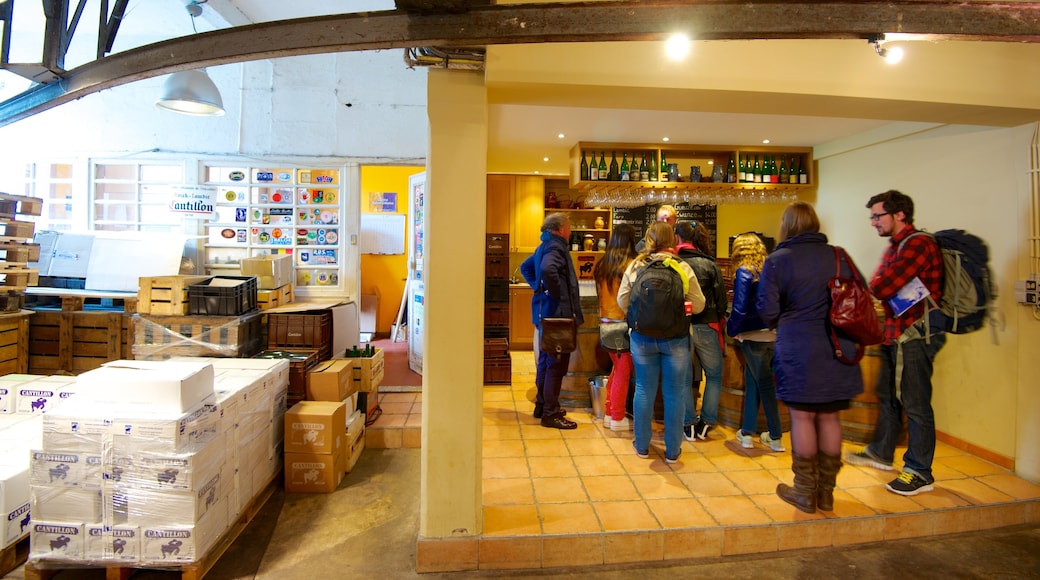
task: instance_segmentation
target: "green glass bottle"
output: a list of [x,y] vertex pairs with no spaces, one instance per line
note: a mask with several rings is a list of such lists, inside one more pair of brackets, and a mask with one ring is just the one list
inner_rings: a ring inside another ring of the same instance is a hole
[[620,181],[629,181],[630,175],[630,169],[627,158],[627,152],[623,152],[623,158],[622,163],[620,167]]
[[658,181],[658,169],[656,159],[656,153],[651,153],[651,161],[648,166],[648,181],[654,182]]
[[646,153],[644,152],[642,155],[640,164],[639,169],[640,175],[639,180],[644,182],[649,181],[649,169],[647,163]]
[[734,183],[737,181],[735,160],[733,155],[729,156],[729,160],[726,172],[726,177],[725,181],[728,183]]
[[782,154],[780,163],[779,174],[779,183],[784,184],[789,183],[789,172],[787,162],[787,156]]
[[804,165],[802,163],[801,158],[799,158],[798,181],[799,184],[808,184],[809,182],[807,172]]
[[612,159],[610,164],[609,173],[609,181],[620,181],[619,168],[616,158],[616,150],[612,150]]
[[666,156],[666,152],[662,151],[662,155],[660,167],[659,177],[659,181],[664,182],[669,181],[669,170],[667,161]]
[[605,152],[601,151],[599,163],[598,168],[598,173],[597,180],[608,180],[609,178],[608,168],[605,159]]
[[753,169],[753,183],[763,183],[762,168],[759,156],[756,154]]
[[579,179],[583,181],[590,180],[590,169],[587,160],[586,153],[583,149],[580,165],[580,177]]

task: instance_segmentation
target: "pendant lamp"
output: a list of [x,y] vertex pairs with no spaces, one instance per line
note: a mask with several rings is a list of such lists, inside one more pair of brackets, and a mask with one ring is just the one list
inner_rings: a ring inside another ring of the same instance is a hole
[[225,113],[219,91],[204,69],[178,72],[170,75],[164,83],[161,97],[156,102],[156,106],[165,109],[184,114],[199,116],[220,116]]

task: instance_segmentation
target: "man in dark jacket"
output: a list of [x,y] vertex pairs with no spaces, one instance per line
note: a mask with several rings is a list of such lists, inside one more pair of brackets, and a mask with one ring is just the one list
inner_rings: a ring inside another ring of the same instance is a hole
[[[567,249],[571,228],[569,217],[564,213],[553,213],[545,218],[542,228],[541,243],[533,255],[521,264],[521,274],[534,291],[532,299],[532,322],[541,334],[541,319],[549,317],[573,317],[579,326],[583,323],[578,284],[572,261]],[[537,362],[536,379],[537,392],[534,413],[534,418],[540,418],[542,426],[560,429],[575,429],[578,424],[565,418],[565,411],[558,405],[563,378],[568,368],[571,353],[552,353],[539,350]],[[537,350],[540,341],[537,337],[534,344]]]
[[857,465],[865,465],[888,471],[893,469],[894,452],[902,430],[902,413],[906,414],[908,426],[908,444],[902,473],[886,486],[888,490],[901,495],[910,496],[933,490],[932,464],[936,441],[933,409],[930,401],[933,387],[931,381],[934,359],[946,340],[945,333],[930,333],[924,327],[925,301],[919,302],[897,317],[888,302],[904,286],[916,278],[927,287],[936,304],[941,299],[943,266],[941,251],[931,235],[912,235],[917,231],[913,224],[914,203],[910,197],[898,191],[890,190],[871,197],[866,206],[871,212],[870,219],[879,236],[891,238],[881,263],[870,282],[871,293],[883,303],[886,316],[882,362],[876,385],[879,413],[872,442],[861,451],[848,454],[845,461]]

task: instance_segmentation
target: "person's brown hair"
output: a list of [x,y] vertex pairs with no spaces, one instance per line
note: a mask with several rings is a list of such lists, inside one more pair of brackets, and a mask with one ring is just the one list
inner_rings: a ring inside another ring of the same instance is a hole
[[635,248],[636,230],[631,224],[619,224],[614,229],[607,247],[604,256],[597,261],[594,267],[593,274],[596,283],[608,283],[614,280],[621,280],[628,265],[638,254]]
[[644,240],[644,246],[643,255],[647,255],[665,250],[674,248],[676,244],[674,231],[672,226],[666,222],[655,222],[648,227]]
[[734,271],[742,267],[748,270],[753,276],[754,281],[758,279],[765,259],[767,255],[766,247],[760,238],[755,233],[745,233],[737,236],[733,242],[730,258],[730,262]]
[[780,233],[780,240],[783,241],[803,233],[816,233],[820,231],[820,223],[817,215],[813,207],[809,203],[801,201],[795,201],[786,208],[781,218]]

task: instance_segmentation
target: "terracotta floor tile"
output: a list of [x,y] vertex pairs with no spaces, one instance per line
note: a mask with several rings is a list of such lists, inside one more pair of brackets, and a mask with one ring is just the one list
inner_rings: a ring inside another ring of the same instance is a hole
[[885,518],[884,540],[889,540],[902,539],[929,536],[933,534],[934,524],[934,514],[925,512],[924,514],[920,512],[896,516],[894,515]]
[[790,471],[791,463],[790,453],[764,453],[752,459],[762,467],[770,470],[779,469]]
[[556,537],[543,541],[542,548],[542,566],[546,568],[560,567],[591,566],[604,564],[604,534],[569,537]]
[[583,418],[580,413],[574,413],[573,415],[569,413],[567,417],[577,423],[578,427],[572,430],[561,430],[561,434],[564,439],[568,441],[586,439],[594,439],[601,442],[603,436],[599,428],[593,424],[587,417]]
[[1016,499],[1033,499],[1040,498],[1040,487],[1030,482],[1011,474],[1000,474],[998,475],[988,475],[977,478],[978,481],[996,489]]
[[[878,479],[877,474],[883,473],[878,470],[854,466],[848,466],[847,464],[842,467],[838,474],[836,482],[838,488],[847,489],[866,487],[875,487],[879,485],[885,485]],[[895,478],[897,474],[892,472],[886,475],[884,481],[886,483]],[[789,483],[793,477],[792,472],[788,469],[785,481]]]
[[483,426],[482,431],[482,436],[483,440],[521,439],[521,429],[517,426]]
[[566,439],[566,444],[572,456],[588,456],[613,455],[614,451],[608,443],[600,436],[596,438],[582,439]]
[[755,469],[757,470],[728,472],[727,476],[738,489],[743,493],[747,495],[773,493],[775,491],[777,484],[781,482],[774,474],[767,470],[763,469]]
[[484,515],[484,536],[501,536],[540,535],[541,529],[536,505],[531,505],[517,505],[485,506],[483,511]]
[[657,530],[649,531],[617,533],[610,533],[604,534],[604,542],[603,551],[605,563],[612,564],[634,562],[660,562],[664,557],[664,542],[665,536]]
[[521,424],[520,429],[522,436],[525,440],[562,440],[561,430],[553,428],[542,427],[537,421],[532,419],[536,423],[528,424]]
[[591,503],[560,503],[541,505],[539,509],[542,523],[543,534],[564,534],[597,533],[601,532],[602,528]]
[[480,540],[479,547],[479,569],[509,569],[538,567],[541,563],[541,550],[542,542],[540,537],[526,538],[507,538],[485,537]]
[[675,464],[671,464],[670,467],[673,472],[679,474],[696,473],[717,472],[718,468],[708,458],[697,452],[691,453],[684,449],[680,462]]
[[943,488],[953,492],[973,505],[981,505],[1006,502],[1011,501],[1013,498],[1009,495],[974,479],[944,481],[937,484]]
[[962,497],[956,493],[945,484],[941,484],[936,486],[933,492],[921,493],[913,497],[914,501],[926,508],[932,510],[946,509],[958,507],[963,507],[972,506],[971,502]]
[[628,475],[608,476],[596,476],[582,477],[585,488],[592,502],[607,501],[636,500],[643,499]]
[[484,505],[534,504],[535,502],[531,478],[504,478],[502,479],[485,479],[483,483],[482,496]]
[[426,540],[420,539],[417,543],[417,569],[418,573],[463,571],[474,569],[478,564],[478,539],[470,539]]
[[986,461],[970,455],[963,455],[959,456],[947,457],[937,460],[936,462],[961,472],[967,475],[975,477],[986,475],[1007,474],[1007,470]]
[[648,500],[647,505],[664,528],[708,527],[717,525],[716,521],[706,512],[701,504],[695,499],[670,499]]
[[533,479],[535,498],[539,504],[548,503],[579,502],[588,502],[589,498],[585,491],[581,478],[575,477],[545,477]]
[[482,454],[484,458],[519,457],[524,457],[525,452],[524,443],[520,440],[485,440],[482,444]]
[[617,502],[596,502],[592,504],[605,531],[654,530],[662,528],[653,515],[645,502],[639,501],[621,501]]
[[722,555],[722,545],[724,530],[714,526],[698,529],[665,529],[664,534],[664,560],[670,560],[700,558],[716,558]]
[[842,518],[833,520],[832,524],[834,529],[833,546],[851,545],[883,541],[884,536],[884,518],[856,518],[848,519]]
[[787,550],[830,547],[833,539],[833,527],[830,521],[818,521],[816,522],[807,522],[796,525],[778,526],[778,550],[782,551]]
[[484,402],[505,401],[512,400],[511,392],[508,387],[484,387],[482,394],[482,399]]
[[732,496],[728,497],[709,497],[699,498],[708,513],[721,525],[728,526],[764,524],[773,522],[771,518],[746,496]]
[[379,405],[382,410],[383,416],[397,414],[408,414],[412,406],[412,401],[390,402],[381,401]]
[[482,467],[483,478],[510,478],[529,477],[530,473],[528,468],[527,459],[523,457],[506,457],[504,458],[488,458],[484,459]]
[[776,552],[779,541],[778,526],[744,526],[740,527],[727,528],[724,533],[723,548],[723,556],[729,556],[743,554],[751,554]]
[[417,414],[409,414],[406,419],[404,427],[407,428],[421,428],[422,423],[422,419],[421,415]]
[[632,454],[632,445],[633,437],[631,432],[611,432],[605,434],[607,444],[615,454],[622,456]]
[[518,424],[518,418],[516,413],[511,411],[498,411],[496,412],[485,410],[482,416],[482,424],[485,426],[497,425],[508,426]]
[[732,452],[721,455],[709,456],[708,458],[717,468],[720,472],[729,473],[736,471],[743,471],[756,469],[760,469],[759,465],[751,461],[746,457]]
[[416,401],[412,403],[411,408],[409,412],[413,414],[420,414],[421,416],[422,410],[422,405],[423,405],[421,401]]
[[834,495],[834,511],[828,514],[824,513],[830,518],[840,518],[870,516],[877,515],[878,512],[851,495],[844,491],[839,490],[835,490]]
[[400,428],[404,427],[408,414],[382,414],[373,425],[373,427],[380,428]]
[[579,475],[572,459],[569,455],[559,457],[533,457],[528,460],[530,472],[531,476],[536,478],[549,477],[564,477],[575,476]]
[[916,501],[914,497],[908,497],[893,493],[883,487],[862,488],[847,490],[849,494],[881,514],[889,514],[904,513],[922,510],[922,505]]
[[938,461],[933,462],[932,470],[933,478],[938,481],[966,478],[971,476],[961,471]]
[[568,455],[568,449],[565,442],[561,439],[538,439],[536,440],[524,440],[524,446],[528,457],[560,457]]
[[690,491],[694,497],[712,497],[736,495],[740,495],[743,493],[731,480],[721,473],[715,472],[701,473],[681,474],[677,475]]
[[407,427],[401,430],[402,436],[402,447],[407,448],[421,448],[422,440],[422,434],[421,427]]
[[826,519],[825,513],[821,512],[810,514],[801,511],[784,501],[778,496],[774,493],[764,494],[748,495],[749,499],[775,522],[782,523],[801,522],[816,521]]
[[645,500],[658,499],[681,498],[690,498],[694,496],[680,477],[671,473],[660,473],[651,475],[630,475],[631,479],[642,496]]
[[583,476],[624,475],[625,471],[618,458],[614,455],[604,455],[580,456],[575,454],[573,461],[579,474]]
[[387,393],[382,393],[380,400],[380,405],[383,406],[388,403],[412,403],[416,401],[417,397],[417,393],[397,392],[389,392]]

